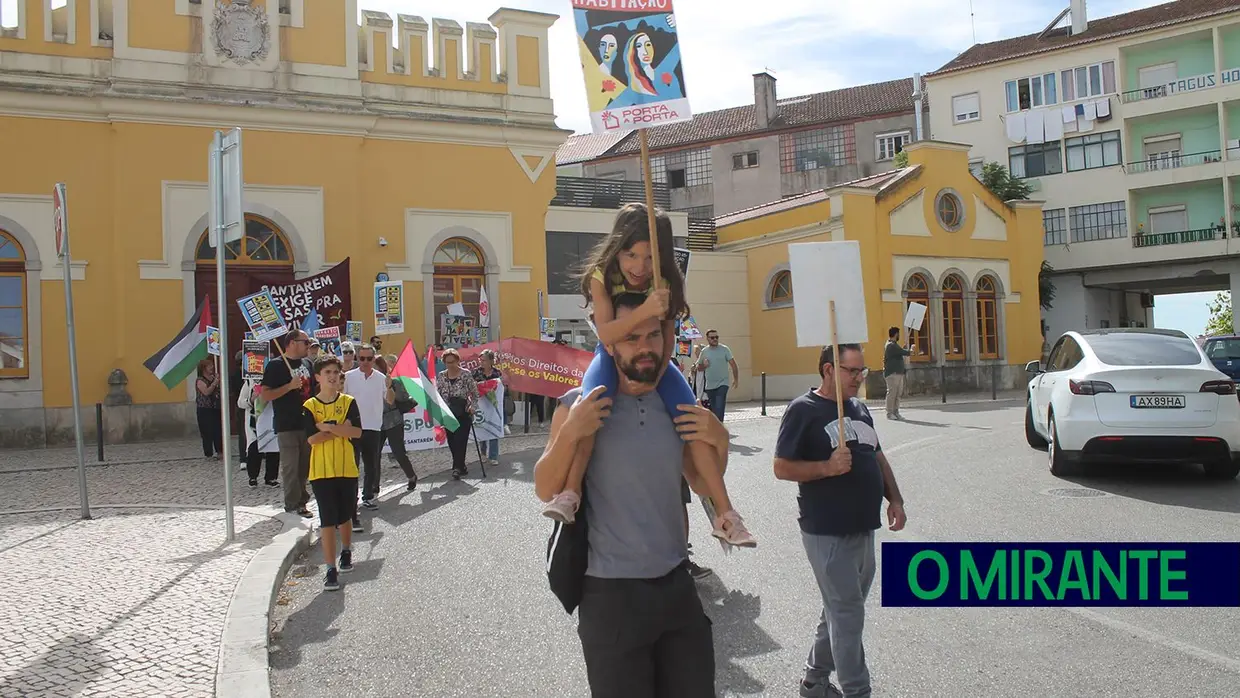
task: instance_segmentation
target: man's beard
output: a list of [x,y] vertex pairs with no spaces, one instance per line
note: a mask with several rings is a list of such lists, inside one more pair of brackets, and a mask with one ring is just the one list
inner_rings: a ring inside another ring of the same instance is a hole
[[[632,381],[643,384],[654,384],[657,380],[661,364],[661,357],[655,352],[651,351],[637,354],[631,360],[620,365],[620,369],[625,376]],[[638,367],[637,363],[645,359],[653,359],[653,365],[648,368]]]

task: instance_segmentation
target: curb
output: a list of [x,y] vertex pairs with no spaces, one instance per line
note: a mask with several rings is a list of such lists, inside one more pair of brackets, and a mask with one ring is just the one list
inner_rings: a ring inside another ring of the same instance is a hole
[[295,513],[282,512],[272,517],[284,523],[284,529],[256,554],[247,567],[236,587],[229,605],[221,638],[214,693],[217,698],[270,698],[269,632],[271,610],[283,581],[295,558],[311,544],[313,530],[312,519],[304,519]]

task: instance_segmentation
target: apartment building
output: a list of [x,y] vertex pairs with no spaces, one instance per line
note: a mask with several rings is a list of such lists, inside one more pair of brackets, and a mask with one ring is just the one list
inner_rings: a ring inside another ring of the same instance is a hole
[[[739,210],[894,169],[894,156],[916,137],[917,125],[913,78],[871,84],[783,99],[777,97],[775,77],[767,73],[754,75],[754,103],[698,114],[691,121],[656,127],[648,131],[653,179],[669,189],[672,209],[687,212],[692,223],[689,243],[694,249],[710,249],[714,245],[713,226],[700,224]],[[560,173],[605,179],[641,181],[639,138],[635,132],[622,135],[581,135],[572,137],[556,154]]]
[[1032,198],[1043,200],[1045,258],[1052,267],[1055,298],[1043,317],[1050,339],[1069,329],[1151,325],[1155,294],[1228,290],[1240,301],[1240,222],[1237,181],[1240,176],[1240,3],[1235,0],[1184,0],[1091,21],[1084,0],[1074,0],[1039,33],[973,46],[927,77],[934,139],[971,144],[971,165],[998,161],[1033,187]]

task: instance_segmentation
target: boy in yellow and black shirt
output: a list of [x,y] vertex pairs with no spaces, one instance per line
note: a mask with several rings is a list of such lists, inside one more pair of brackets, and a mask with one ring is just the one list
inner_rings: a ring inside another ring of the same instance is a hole
[[[319,359],[314,368],[319,390],[318,394],[303,402],[304,428],[311,448],[309,482],[318,506],[321,527],[320,536],[327,571],[324,584],[325,591],[339,590],[338,572],[352,572],[351,547],[352,519],[355,514],[358,471],[352,440],[362,436],[360,412],[354,398],[341,392],[344,381],[341,360],[330,354]],[[339,532],[341,547],[338,570],[336,564],[336,536],[334,530]]]

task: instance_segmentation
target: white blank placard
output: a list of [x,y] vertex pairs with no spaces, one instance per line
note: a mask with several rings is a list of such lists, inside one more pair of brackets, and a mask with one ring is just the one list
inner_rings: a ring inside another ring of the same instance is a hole
[[907,312],[904,321],[904,327],[914,330],[920,330],[924,321],[927,309],[924,305],[914,302],[909,303]]
[[[867,321],[859,242],[854,241],[794,243],[788,245],[798,347],[852,343],[864,343],[868,341]],[[835,301],[838,316],[836,320],[839,335],[837,342],[832,336],[829,309],[830,301]]]

